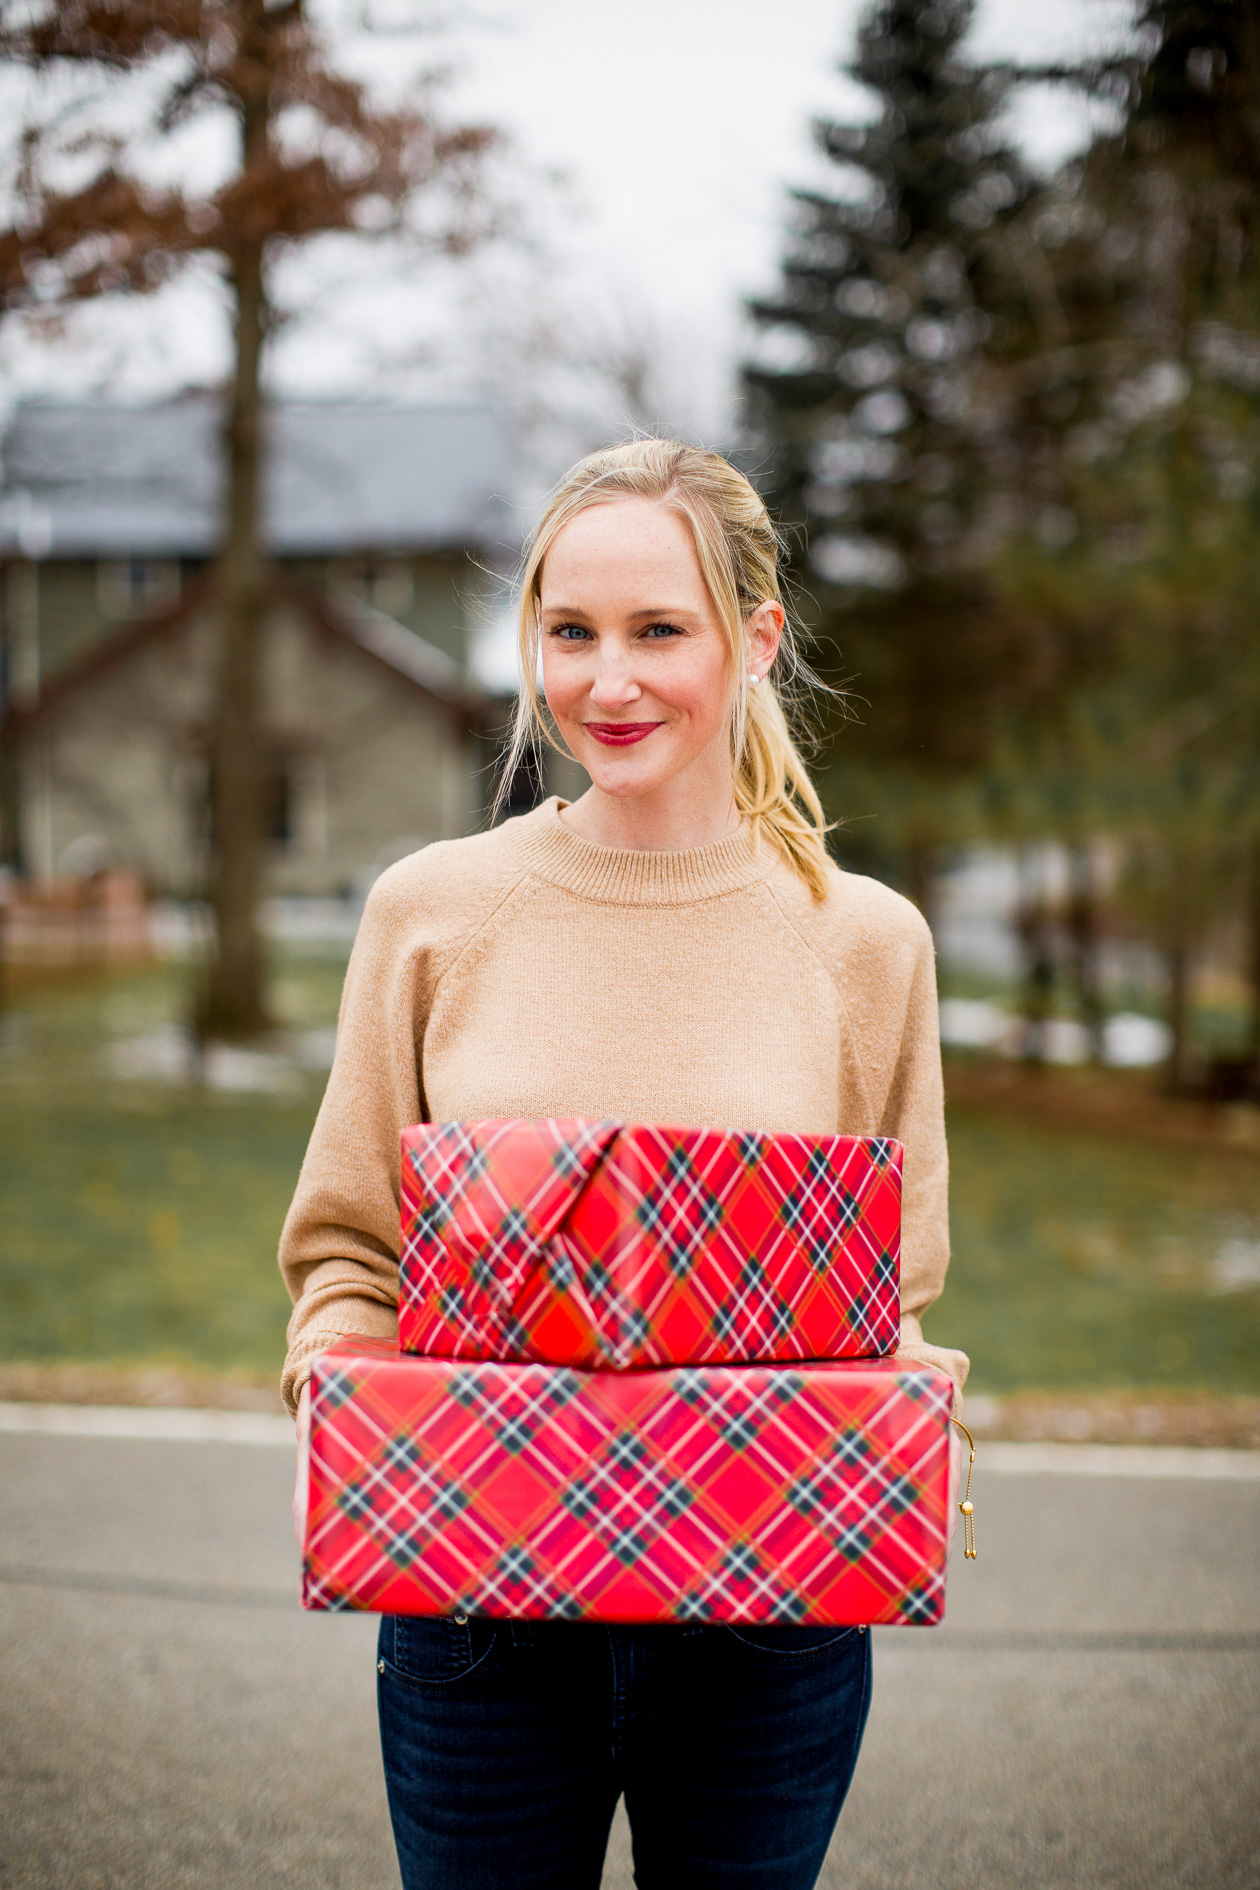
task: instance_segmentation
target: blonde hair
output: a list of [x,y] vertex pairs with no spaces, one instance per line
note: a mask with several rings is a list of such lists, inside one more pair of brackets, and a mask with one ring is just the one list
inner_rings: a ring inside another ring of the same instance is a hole
[[670,505],[689,527],[705,584],[726,636],[734,685],[731,739],[735,805],[757,836],[764,835],[787,859],[818,899],[826,895],[826,820],[793,731],[801,695],[818,684],[802,661],[792,621],[787,621],[773,668],[756,690],[750,688],[744,625],[758,606],[770,601],[783,605],[779,581],[779,544],[766,508],[748,480],[722,456],[670,440],[643,438],[591,454],[574,466],[555,489],[526,548],[521,571],[519,625],[520,689],[494,807],[497,816],[517,769],[527,753],[539,754],[543,742],[567,754],[551,727],[538,694],[541,574],[546,555],[563,527],[585,508],[633,497]]

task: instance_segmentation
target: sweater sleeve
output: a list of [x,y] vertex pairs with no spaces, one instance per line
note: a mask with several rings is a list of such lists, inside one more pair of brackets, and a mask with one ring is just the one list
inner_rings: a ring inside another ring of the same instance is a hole
[[952,1377],[960,1394],[970,1363],[963,1352],[923,1342],[920,1317],[942,1292],[949,1258],[948,1201],[948,1165],[934,957],[931,935],[923,924],[910,983],[901,1039],[880,1131],[901,1141],[905,1147],[901,1263],[901,1332],[899,1355],[939,1366]]
[[408,939],[401,903],[384,877],[370,895],[350,961],[342,998],[334,1063],[281,1238],[279,1256],[281,1272],[294,1304],[281,1390],[288,1407],[294,1410],[316,1354],[342,1336],[392,1338],[397,1330],[401,1130],[421,1116],[418,1050],[428,1012],[427,967],[422,944]]
[[879,1131],[902,1142],[905,1148],[901,1265],[901,1312],[918,1319],[942,1292],[949,1255],[948,1224],[948,1169],[934,966],[931,937],[923,926],[909,979],[899,1042]]

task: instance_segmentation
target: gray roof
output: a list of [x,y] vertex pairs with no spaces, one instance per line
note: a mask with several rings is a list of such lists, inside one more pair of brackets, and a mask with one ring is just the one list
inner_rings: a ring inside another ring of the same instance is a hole
[[[494,546],[507,540],[510,461],[503,426],[491,406],[471,401],[419,406],[339,401],[285,401],[272,409],[273,442],[265,503],[266,534],[274,551],[285,556],[381,553]],[[144,406],[34,401],[19,405],[0,448],[0,554],[63,557],[203,557],[214,553],[217,536],[220,401],[216,396],[196,395]]]

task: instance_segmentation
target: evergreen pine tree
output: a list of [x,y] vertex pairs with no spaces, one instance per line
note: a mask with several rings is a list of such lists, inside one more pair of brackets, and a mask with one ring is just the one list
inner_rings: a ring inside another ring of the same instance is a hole
[[861,714],[836,731],[824,784],[830,811],[843,819],[871,815],[840,844],[862,846],[904,874],[913,896],[925,902],[936,849],[951,833],[950,796],[983,762],[995,714],[1026,661],[1021,643],[990,598],[982,567],[1003,524],[1000,406],[988,364],[1024,345],[1024,299],[1002,236],[1030,193],[1029,179],[998,128],[1011,81],[961,60],[974,0],[877,0],[861,22],[852,73],[880,102],[879,116],[870,125],[821,124],[817,141],[841,171],[835,192],[796,191],[794,228],[778,294],[751,305],[763,333],[756,358],[745,371],[751,459],[792,546],[799,594],[833,679],[851,681]]
[[[1147,0],[1138,23],[1152,50],[1137,90],[1117,168],[1139,210],[1145,267],[1130,317],[1180,360],[1188,395],[1162,434],[1157,498],[1166,524],[1155,543],[1165,568],[1161,692],[1165,715],[1194,726],[1158,771],[1159,819],[1151,824],[1154,907],[1168,950],[1175,1045],[1171,1074],[1174,1089],[1186,1084],[1190,954],[1235,888],[1241,893],[1250,928],[1249,966],[1253,993],[1249,1052],[1251,1093],[1260,1098],[1260,643],[1255,630],[1260,596],[1253,546],[1260,517],[1260,11],[1248,0]],[[1205,884],[1198,912],[1186,898],[1196,880]]]
[[1233,181],[1231,196],[1250,230],[1257,216],[1255,197],[1260,182],[1260,12],[1247,0],[1148,0],[1139,10],[1138,31],[1154,48],[1141,76],[1127,131],[1145,150],[1175,149],[1178,166],[1185,172],[1196,171],[1215,191]]
[[[1125,121],[1065,175],[1029,219],[1052,277],[1064,342],[1026,377],[1024,467],[1053,486],[1082,531],[1066,557],[1013,540],[996,575],[1016,613],[1041,589],[1062,622],[1107,617],[1112,673],[1076,681],[1072,711],[1042,745],[1041,794],[1028,795],[1033,818],[1062,833],[1050,815],[1067,798],[1128,845],[1130,905],[1167,960],[1174,1090],[1197,1082],[1191,1027],[1191,978],[1196,952],[1232,904],[1250,907],[1252,984],[1251,1083],[1260,1085],[1260,646],[1255,633],[1260,587],[1253,550],[1260,498],[1260,13],[1233,0],[1151,0],[1138,13],[1139,54],[1056,75],[1125,100]],[[1016,758],[1027,785],[1032,743]],[[1047,400],[1062,417],[1048,425]]]

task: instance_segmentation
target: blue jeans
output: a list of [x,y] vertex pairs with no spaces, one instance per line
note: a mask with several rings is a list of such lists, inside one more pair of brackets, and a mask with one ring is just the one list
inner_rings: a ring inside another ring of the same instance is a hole
[[812,1890],[856,1764],[870,1697],[870,1635],[863,1629],[602,1626],[596,1624],[384,1617],[379,1640],[378,1697],[386,1780],[403,1890],[598,1890],[613,1811],[623,1791],[633,1836],[636,1885],[648,1890]]

